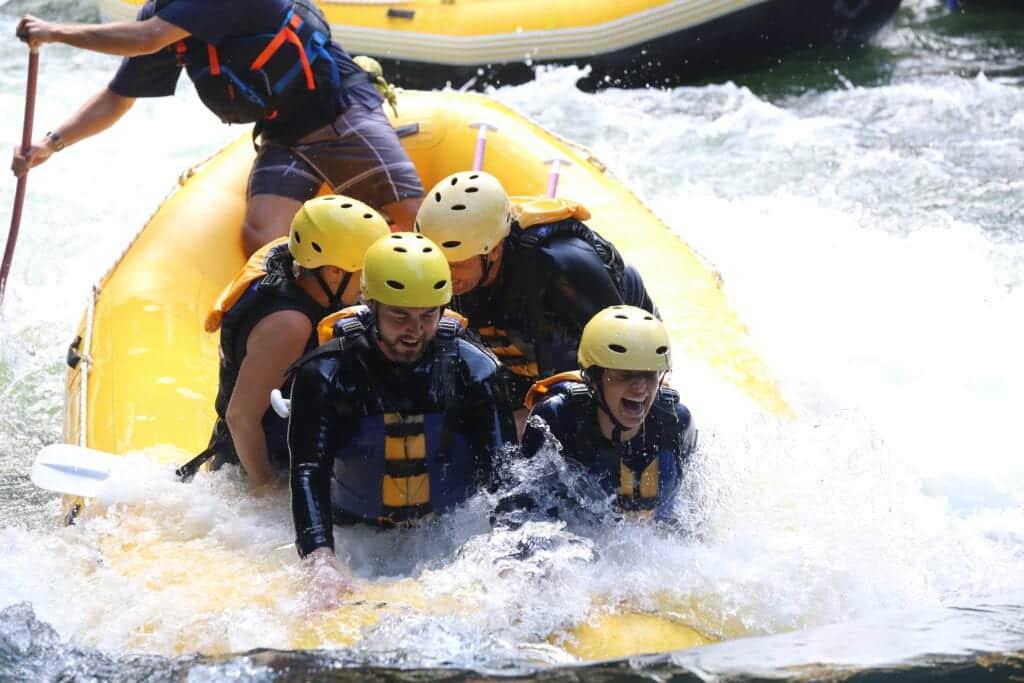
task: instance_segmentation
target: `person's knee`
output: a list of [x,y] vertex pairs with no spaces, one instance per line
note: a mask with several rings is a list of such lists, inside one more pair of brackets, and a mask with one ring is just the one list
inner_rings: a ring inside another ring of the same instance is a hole
[[403,200],[386,205],[382,209],[387,215],[395,226],[398,231],[411,231],[415,223],[416,215],[422,202],[422,197],[417,197]]
[[246,212],[241,229],[243,248],[247,257],[272,240],[288,235],[292,219],[303,203],[291,198],[268,195],[257,195],[249,198]]
[[288,234],[286,228],[283,232],[272,225],[268,224],[246,218],[243,222],[241,232],[243,248],[247,257],[256,251],[265,244],[278,237]]

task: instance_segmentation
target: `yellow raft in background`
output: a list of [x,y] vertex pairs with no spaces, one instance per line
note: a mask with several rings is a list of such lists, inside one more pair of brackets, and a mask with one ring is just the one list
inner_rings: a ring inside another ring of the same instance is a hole
[[[777,64],[777,56],[796,50],[836,45],[861,46],[893,16],[901,0],[664,0],[370,0],[316,0],[331,26],[333,38],[352,54],[365,54],[381,60],[390,78],[404,87],[430,88],[464,84],[495,85],[524,82],[533,78],[533,64],[580,65],[593,69],[580,83],[584,88],[667,86],[704,79],[735,69]],[[107,21],[132,19],[145,0],[96,0],[101,17]]]
[[[213,424],[218,365],[218,337],[204,332],[204,319],[220,292],[244,263],[239,232],[244,210],[246,182],[254,151],[246,135],[182,177],[179,188],[163,203],[110,272],[98,283],[68,359],[75,365],[67,374],[66,442],[116,454],[145,450],[181,463],[205,447]],[[499,129],[489,137],[484,169],[498,176],[511,195],[539,195],[545,192],[549,170],[544,161],[558,157],[573,162],[562,170],[558,195],[584,203],[594,215],[588,223],[616,244],[642,274],[669,327],[679,355],[686,354],[713,367],[771,415],[789,415],[789,408],[750,343],[746,331],[728,304],[715,273],[687,245],[582,149],[572,145],[488,98],[473,94],[403,92],[397,128],[411,133],[401,138],[427,188],[448,174],[471,167],[477,132],[469,124],[483,120]],[[572,648],[581,655],[593,658],[630,655],[629,647],[667,649],[704,642],[695,631],[633,615],[629,629],[649,629],[641,643],[617,636],[613,627],[598,621],[572,636]],[[167,574],[158,583],[163,586],[198,575],[196,557],[185,563],[163,559],[176,554],[168,547],[150,556],[149,563],[168,561]],[[130,538],[114,542],[107,559],[131,574],[147,561]],[[316,645],[316,633],[308,631],[295,641],[295,647]],[[81,500],[66,500],[69,514],[80,508]],[[210,560],[224,569],[222,558]]]

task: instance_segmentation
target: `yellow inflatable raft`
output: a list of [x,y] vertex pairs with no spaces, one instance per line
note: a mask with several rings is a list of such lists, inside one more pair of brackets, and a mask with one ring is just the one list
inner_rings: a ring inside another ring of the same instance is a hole
[[[388,73],[402,86],[428,88],[474,82],[478,85],[522,82],[533,77],[532,65],[542,63],[590,65],[593,69],[583,87],[668,85],[705,78],[730,68],[746,67],[787,50],[846,43],[861,44],[893,15],[901,0],[603,0],[382,0],[318,0],[332,27],[333,37],[352,54],[366,54],[382,60]],[[133,17],[144,0],[97,0],[104,20],[126,20]]]
[[[244,262],[239,233],[253,148],[246,135],[211,159],[187,172],[108,274],[98,284],[68,355],[66,442],[116,454],[145,450],[179,463],[205,448],[214,419],[213,405],[217,387],[218,337],[204,332],[204,319],[220,292]],[[483,120],[499,130],[490,134],[484,168],[498,176],[512,195],[539,195],[545,192],[550,167],[544,161],[559,157],[572,163],[562,167],[559,195],[588,205],[594,217],[588,223],[620,247],[625,257],[639,268],[671,331],[679,355],[712,367],[770,415],[789,415],[789,408],[749,342],[745,329],[729,306],[714,271],[584,150],[561,139],[486,97],[469,94],[408,92],[400,98],[402,117],[394,122],[427,187],[448,174],[471,166],[478,131],[469,124]],[[154,563],[167,563],[152,584],[164,591],[199,574],[211,581],[225,572],[241,577],[261,573],[259,566],[236,566],[240,560],[222,557],[224,550],[205,550],[201,539],[161,538],[157,531],[144,542],[130,538],[111,539],[105,551],[110,566],[132,575],[154,575]],[[633,633],[646,633],[639,641],[620,638],[601,620],[565,638],[581,656],[598,657],[631,654],[621,648],[670,648],[704,642],[700,635],[680,625],[627,614]],[[305,629],[292,643],[296,647],[330,642],[325,635],[356,627],[364,616],[349,614]],[[81,499],[66,500],[69,519],[81,508]],[[195,571],[203,563],[217,567],[217,572]],[[237,587],[219,599],[247,593]],[[274,577],[276,569],[267,567],[264,576]],[[211,611],[225,607],[210,602]]]

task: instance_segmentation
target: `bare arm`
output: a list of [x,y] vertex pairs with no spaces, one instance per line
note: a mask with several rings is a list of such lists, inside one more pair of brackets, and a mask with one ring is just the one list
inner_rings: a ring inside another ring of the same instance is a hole
[[[124,97],[106,88],[92,97],[76,112],[63,123],[51,132],[57,134],[64,145],[70,145],[104,131],[118,121],[134,104],[134,98]],[[22,154],[20,149],[15,150],[11,167],[15,175],[19,175],[29,168],[35,167],[48,159],[55,151],[51,138],[44,136],[33,142],[27,154]]]
[[255,487],[264,486],[273,480],[266,439],[262,426],[262,419],[269,407],[271,391],[283,385],[285,370],[301,356],[312,331],[312,325],[306,316],[296,311],[279,311],[266,317],[254,327],[247,340],[247,350],[226,413],[226,420],[241,463]]
[[79,48],[107,54],[130,57],[151,54],[190,35],[187,31],[156,16],[141,21],[121,22],[106,24],[60,24],[48,22],[27,14],[21,19],[16,30],[17,37],[23,41],[33,45],[57,42]]

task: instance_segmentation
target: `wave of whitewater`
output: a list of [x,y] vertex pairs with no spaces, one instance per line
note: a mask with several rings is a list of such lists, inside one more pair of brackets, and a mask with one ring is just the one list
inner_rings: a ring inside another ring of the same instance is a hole
[[[202,476],[190,488],[176,485],[165,468],[138,458],[132,477],[113,482],[109,500],[150,500],[141,507],[113,506],[71,529],[59,528],[59,501],[26,481],[31,461],[42,445],[60,440],[64,354],[88,291],[173,185],[178,173],[237,136],[202,111],[191,94],[158,103],[140,102],[118,127],[61,154],[31,174],[24,224],[0,329],[0,670],[28,676],[105,672],[108,677],[260,678],[290,668],[312,674],[341,663],[508,671],[575,661],[546,636],[612,604],[674,611],[719,638],[759,636],[673,656],[672,667],[753,673],[814,662],[869,667],[929,654],[1024,649],[1024,463],[1017,414],[1024,401],[1024,179],[1024,92],[1017,74],[1024,57],[994,40],[972,45],[950,34],[939,9],[922,0],[910,4],[860,61],[804,65],[792,73],[815,85],[809,93],[787,80],[681,88],[667,91],[579,93],[572,68],[542,72],[537,82],[491,94],[559,133],[586,145],[723,274],[727,291],[800,418],[792,424],[765,417],[713,377],[677,373],[673,380],[700,423],[702,444],[683,507],[694,535],[683,538],[624,523],[584,529],[540,522],[490,533],[484,498],[426,532],[382,535],[353,529],[339,532],[359,576],[389,585],[413,577],[428,602],[456,601],[464,610],[434,611],[422,605],[385,613],[356,647],[322,660],[297,653],[216,660],[171,658],[191,649],[226,653],[287,646],[302,606],[286,496],[252,499],[231,471]],[[199,583],[131,572],[98,560],[112,539],[148,537],[198,544],[204,551],[260,567],[259,579],[280,588],[277,597],[251,609],[258,587],[240,581],[219,612],[195,610],[212,599]],[[56,47],[44,51],[36,127],[43,132],[106,81],[117,61]],[[20,138],[24,51],[9,41],[0,46],[0,125],[11,146]],[[0,34],[9,35],[21,10],[89,17],[88,5],[0,4]],[[1,177],[0,196],[13,196],[13,178]]]

